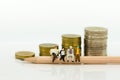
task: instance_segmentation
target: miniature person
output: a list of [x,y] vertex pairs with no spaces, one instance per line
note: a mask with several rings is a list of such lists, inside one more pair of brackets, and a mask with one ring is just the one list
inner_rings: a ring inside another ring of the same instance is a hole
[[65,56],[65,51],[63,47],[61,51],[60,49],[60,60],[63,60],[65,63],[65,58],[64,60]]
[[68,50],[67,48],[67,61],[68,63],[71,56],[72,62],[74,62],[74,50],[71,45]]
[[80,62],[80,49],[78,45],[76,50],[75,57],[75,62],[78,62],[76,61]]
[[50,49],[50,54],[52,57],[52,62],[54,62],[57,57],[58,53],[59,53],[59,51],[57,47],[53,48],[55,49]]

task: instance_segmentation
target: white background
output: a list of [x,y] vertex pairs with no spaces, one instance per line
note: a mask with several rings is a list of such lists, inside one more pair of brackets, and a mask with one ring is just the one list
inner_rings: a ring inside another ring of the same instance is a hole
[[0,80],[34,80],[32,79],[39,80],[71,80],[75,79],[76,80],[107,80],[120,79],[120,65],[66,65],[49,65],[31,64],[22,62],[18,60],[15,60],[14,56],[16,51],[25,50],[27,50],[35,52],[38,57],[39,53],[39,50],[38,45],[41,43],[56,43],[60,45],[61,45],[61,35],[66,33],[77,34],[81,35],[83,41],[84,35],[84,28],[90,26],[99,26],[108,28],[109,32],[108,39],[108,55],[111,56],[120,56],[120,47],[119,49],[120,43],[120,33],[119,29],[120,23],[120,1],[118,0],[1,0],[0,3]]

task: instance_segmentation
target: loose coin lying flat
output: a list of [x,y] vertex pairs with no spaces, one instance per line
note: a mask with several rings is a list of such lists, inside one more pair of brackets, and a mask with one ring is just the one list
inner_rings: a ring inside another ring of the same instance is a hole
[[15,55],[16,59],[19,59],[24,60],[24,58],[34,57],[35,55],[35,53],[34,52],[26,51],[18,51],[20,52],[16,52]]

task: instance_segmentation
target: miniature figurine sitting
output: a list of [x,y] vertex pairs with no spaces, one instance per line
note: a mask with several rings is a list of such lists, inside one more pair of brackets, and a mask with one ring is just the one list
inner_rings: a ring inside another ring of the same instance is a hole
[[61,51],[60,49],[60,60],[63,60],[65,63],[65,58],[64,60],[65,56],[65,51],[63,47]]
[[75,57],[75,62],[78,62],[76,61],[80,62],[80,49],[78,45],[77,47]]
[[68,63],[71,56],[72,62],[74,62],[74,50],[71,45],[68,50],[67,48],[67,61]]
[[52,62],[54,62],[57,57],[58,53],[59,53],[59,51],[57,47],[53,48],[55,49],[50,49],[50,54],[52,57]]

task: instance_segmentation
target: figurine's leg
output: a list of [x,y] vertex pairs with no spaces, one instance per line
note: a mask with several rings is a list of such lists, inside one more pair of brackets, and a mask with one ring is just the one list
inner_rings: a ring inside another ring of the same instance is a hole
[[75,62],[77,62],[77,53],[75,56]]
[[78,60],[80,63],[80,55],[78,54],[76,54],[75,59],[76,63]]
[[52,54],[53,56],[52,62],[54,62],[56,58],[57,57],[55,53]]
[[64,58],[65,56],[66,55],[62,55],[62,60],[65,62]]
[[61,55],[61,60],[63,60],[63,55]]
[[78,54],[78,60],[80,63],[80,54]]
[[72,56],[72,62],[74,62],[74,54],[70,55]]
[[63,60],[65,63],[65,58],[64,60],[65,56],[64,54],[63,56]]
[[62,58],[62,54],[60,57],[60,61]]
[[67,62],[69,62],[69,54],[67,54]]

